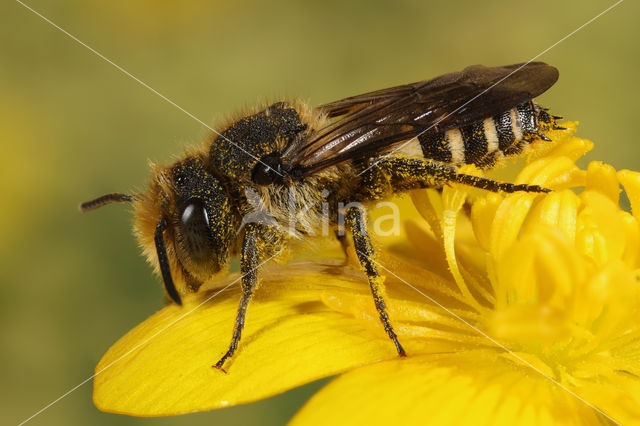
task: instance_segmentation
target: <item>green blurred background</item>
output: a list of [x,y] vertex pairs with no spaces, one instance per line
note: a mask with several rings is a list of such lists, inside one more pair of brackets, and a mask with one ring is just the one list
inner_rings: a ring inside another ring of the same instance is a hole
[[[78,213],[77,203],[109,191],[129,191],[146,185],[148,159],[167,163],[189,143],[198,143],[208,132],[203,126],[111,66],[19,4],[10,0],[0,5],[0,140],[2,144],[0,255],[2,294],[0,301],[0,366],[2,378],[0,424],[17,424],[90,376],[97,361],[114,341],[161,306],[163,291],[142,258],[130,233],[131,217],[125,206],[114,206],[85,216]],[[259,99],[296,95],[317,104],[379,88],[429,78],[473,64],[502,65],[529,60],[611,5],[612,1],[419,1],[230,2],[100,1],[28,1],[29,5],[213,127],[217,120]],[[542,100],[563,116],[581,121],[579,133],[597,143],[589,158],[603,160],[619,168],[640,169],[637,124],[639,13],[638,3],[628,0],[539,58],[560,68],[560,81]],[[258,403],[213,412],[163,419],[139,419],[98,412],[91,403],[90,381],[33,419],[29,424],[283,424],[321,384],[317,383]]]

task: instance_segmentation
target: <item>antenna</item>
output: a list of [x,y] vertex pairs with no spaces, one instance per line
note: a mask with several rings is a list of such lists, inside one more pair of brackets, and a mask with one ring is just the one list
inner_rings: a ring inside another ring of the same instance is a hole
[[120,193],[110,193],[101,196],[89,201],[81,203],[79,207],[80,212],[85,212],[97,209],[106,205],[114,203],[122,203],[126,202],[129,203],[134,201],[134,196],[126,194]]

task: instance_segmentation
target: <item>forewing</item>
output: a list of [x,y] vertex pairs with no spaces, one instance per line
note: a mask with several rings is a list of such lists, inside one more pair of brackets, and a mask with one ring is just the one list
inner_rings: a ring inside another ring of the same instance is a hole
[[367,158],[421,134],[437,133],[467,125],[504,112],[543,93],[554,84],[558,77],[557,69],[544,63],[533,62],[499,67],[471,66],[459,72],[444,75],[431,80],[389,88],[344,99],[317,107],[335,121],[314,133],[303,142],[289,147],[283,154],[283,163],[299,171],[298,176],[309,175],[323,168],[346,160]]

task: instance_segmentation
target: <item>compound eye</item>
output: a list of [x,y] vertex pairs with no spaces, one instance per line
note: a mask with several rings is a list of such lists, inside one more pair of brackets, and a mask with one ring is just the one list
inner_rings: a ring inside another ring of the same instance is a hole
[[202,204],[198,202],[192,202],[184,208],[181,218],[182,225],[189,227],[194,225],[199,224],[209,227],[209,221],[208,216],[206,210]]
[[200,200],[192,199],[187,202],[180,217],[181,241],[191,260],[198,263],[210,261],[215,253],[215,248],[211,236],[211,231],[208,213]]
[[280,161],[280,153],[273,153],[261,158],[259,162],[254,167],[252,174],[252,179],[254,183],[262,186],[266,186],[275,183],[282,183],[282,177],[283,173]]

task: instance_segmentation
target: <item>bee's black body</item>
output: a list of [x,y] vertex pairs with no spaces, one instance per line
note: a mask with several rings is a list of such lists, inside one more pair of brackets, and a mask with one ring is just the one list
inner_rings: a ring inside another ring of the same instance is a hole
[[458,173],[458,166],[470,163],[486,169],[505,156],[517,154],[535,139],[546,139],[543,132],[555,126],[555,119],[532,100],[557,81],[557,69],[541,63],[491,68],[476,66],[431,80],[360,95],[310,109],[305,104],[280,102],[233,121],[201,150],[193,151],[169,167],[154,167],[154,177],[147,193],[131,196],[111,194],[84,204],[85,211],[113,201],[130,201],[134,203],[138,236],[149,259],[161,272],[169,297],[178,304],[183,293],[196,291],[201,284],[223,268],[232,254],[240,253],[243,291],[231,345],[228,351],[216,365],[220,369],[238,345],[249,300],[259,281],[258,268],[262,262],[276,255],[289,240],[319,233],[322,222],[326,219],[332,227],[338,225],[341,215],[353,237],[355,249],[369,281],[380,318],[400,355],[405,355],[389,320],[381,291],[382,279],[376,267],[374,251],[366,227],[366,214],[356,204],[387,197],[393,193],[424,187],[438,187],[448,182],[457,182],[494,191],[548,191],[536,186],[510,184]]
[[425,157],[448,164],[474,164],[482,168],[491,167],[499,157],[518,154],[524,147],[539,131],[539,112],[533,101],[528,101],[502,113],[463,127],[436,134],[426,134],[418,137],[422,151]]

